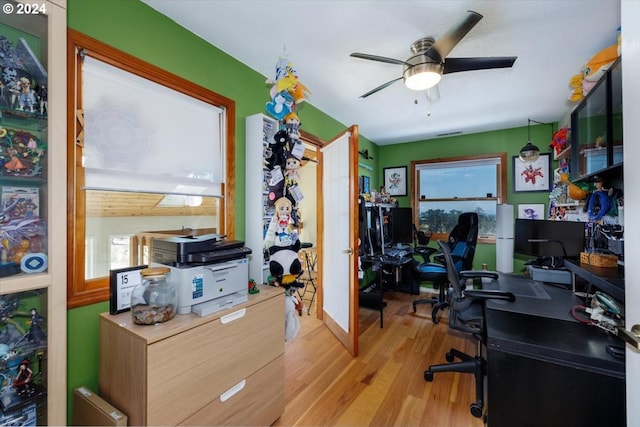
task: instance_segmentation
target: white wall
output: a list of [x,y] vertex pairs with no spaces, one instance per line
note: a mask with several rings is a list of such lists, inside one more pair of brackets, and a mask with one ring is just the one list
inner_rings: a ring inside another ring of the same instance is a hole
[[[640,260],[640,223],[636,219],[635,213],[640,212],[640,190],[636,185],[640,180],[640,170],[637,166],[637,162],[640,157],[640,124],[637,119],[640,115],[640,85],[637,80],[640,73],[640,10],[640,2],[636,0],[621,0],[622,52],[623,119],[624,139],[624,160],[625,244],[625,282],[626,328],[630,329],[631,325],[640,324],[640,264],[636,261]],[[640,426],[640,414],[637,410],[637,397],[640,393],[640,353],[627,346],[626,361],[627,426]]]
[[303,228],[300,233],[300,242],[311,242],[315,248],[317,245],[317,193],[316,189],[317,175],[317,164],[312,162],[307,162],[300,170],[299,174],[300,178],[300,186],[305,198],[300,202],[299,207],[301,211],[303,224]]

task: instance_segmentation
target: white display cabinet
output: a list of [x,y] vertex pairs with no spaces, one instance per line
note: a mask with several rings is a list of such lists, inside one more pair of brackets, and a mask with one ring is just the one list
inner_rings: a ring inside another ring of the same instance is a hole
[[245,168],[246,172],[245,195],[245,245],[253,250],[250,258],[249,277],[260,283],[265,283],[269,274],[269,269],[264,257],[264,235],[274,213],[267,204],[268,192],[269,169],[265,166],[265,157],[275,134],[279,129],[279,122],[261,113],[246,117],[245,130],[246,141],[245,145],[246,155]]
[[0,190],[2,212],[0,230],[0,425],[66,425],[66,318],[66,230],[66,0],[41,0],[37,2],[5,1],[0,19],[0,65],[1,71],[0,104]]

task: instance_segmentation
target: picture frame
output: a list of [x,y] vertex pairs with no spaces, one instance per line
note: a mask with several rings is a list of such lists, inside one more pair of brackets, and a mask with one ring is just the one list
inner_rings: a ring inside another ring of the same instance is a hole
[[386,193],[392,196],[407,196],[407,166],[401,166],[399,167],[391,167],[383,169],[384,175],[384,184]]
[[110,270],[110,314],[117,314],[131,310],[130,308],[131,293],[135,287],[141,284],[141,279],[139,271],[148,267],[147,265],[137,266]]
[[545,207],[544,202],[540,204],[517,204],[517,217],[520,219],[545,220]]
[[549,192],[551,180],[551,157],[549,153],[543,153],[535,162],[524,162],[519,159],[519,156],[513,156],[513,192]]

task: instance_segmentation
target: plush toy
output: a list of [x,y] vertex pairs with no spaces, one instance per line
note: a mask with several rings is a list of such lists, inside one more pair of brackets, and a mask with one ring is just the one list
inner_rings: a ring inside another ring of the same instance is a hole
[[617,43],[603,49],[593,56],[585,65],[581,73],[571,77],[569,83],[572,90],[569,97],[571,101],[578,101],[585,97],[619,56],[619,51],[620,37]]
[[298,282],[297,279],[303,271],[301,263],[298,256],[298,252],[300,248],[300,242],[297,238],[293,245],[285,247],[272,245],[268,250],[269,256],[269,267],[271,276],[273,276],[277,285],[287,288],[294,287],[302,287],[303,285]]
[[[291,288],[285,292],[285,341],[289,341],[293,339],[298,335],[300,328],[300,321],[298,317],[300,316],[304,308],[302,303],[295,289]],[[297,310],[298,316],[294,315]]]
[[285,118],[285,125],[289,138],[293,141],[298,141],[300,138],[299,130],[300,126],[300,120],[295,112],[290,112]]
[[283,120],[285,116],[291,112],[293,107],[294,101],[292,96],[286,91],[280,91],[275,94],[270,101],[266,103],[265,107],[267,112],[272,116],[278,120]]
[[286,160],[285,167],[285,174],[284,172],[285,180],[285,187],[289,188],[293,186],[298,185],[299,179],[299,171],[301,164],[299,159],[292,155],[288,155]]
[[271,169],[277,166],[283,168],[285,167],[287,152],[289,149],[290,143],[290,139],[286,130],[279,130],[274,136],[273,141],[270,145],[270,156],[266,158],[269,168]]
[[294,209],[291,200],[286,197],[281,197],[275,201],[275,213],[271,221],[265,234],[264,243],[265,248],[270,248],[271,246],[288,247],[294,244],[298,237],[297,231],[294,228],[295,222],[292,215]]
[[550,148],[554,149],[555,153],[560,154],[565,148],[566,150],[569,129],[567,127],[563,127],[554,133],[552,137],[552,141],[549,146]]

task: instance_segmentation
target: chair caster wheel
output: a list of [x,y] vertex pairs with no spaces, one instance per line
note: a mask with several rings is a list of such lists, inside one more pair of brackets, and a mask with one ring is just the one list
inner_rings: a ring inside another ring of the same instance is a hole
[[428,370],[424,372],[424,377],[425,381],[430,382],[432,382],[434,377],[433,376],[433,372],[432,372]]
[[476,403],[472,403],[470,406],[470,411],[473,417],[480,418],[482,417],[482,407]]
[[451,363],[454,362],[455,357],[451,352],[447,352],[445,356],[447,362]]
[[433,324],[437,324],[439,323],[439,319],[435,314],[433,315],[432,316],[432,322]]

